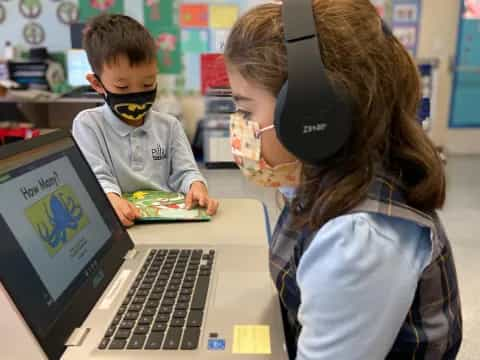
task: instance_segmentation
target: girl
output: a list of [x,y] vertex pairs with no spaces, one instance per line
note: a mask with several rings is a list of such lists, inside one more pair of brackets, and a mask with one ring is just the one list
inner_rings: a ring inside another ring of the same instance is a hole
[[345,89],[352,100],[354,113],[351,135],[338,152],[315,165],[292,155],[280,141],[273,123],[277,95],[289,76],[282,18],[282,4],[266,4],[252,9],[238,20],[231,32],[225,50],[228,73],[238,111],[233,115],[231,125],[232,149],[238,164],[246,176],[260,185],[279,187],[287,202],[276,227],[271,246],[271,274],[280,294],[289,354],[292,359],[454,359],[460,347],[462,336],[462,322],[456,273],[450,245],[436,212],[445,201],[445,176],[441,161],[416,119],[420,96],[419,79],[414,62],[396,38],[386,28],[369,0],[314,0],[312,5],[320,52],[329,82]]

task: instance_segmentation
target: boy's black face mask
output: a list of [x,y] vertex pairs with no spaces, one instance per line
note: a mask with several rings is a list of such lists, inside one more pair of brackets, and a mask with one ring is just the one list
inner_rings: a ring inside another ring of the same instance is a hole
[[156,97],[157,88],[143,92],[120,94],[110,93],[103,84],[98,76],[96,76],[99,81],[102,85],[106,93],[105,100],[108,105],[116,116],[122,120],[128,122],[137,122],[144,119],[145,116],[152,106]]

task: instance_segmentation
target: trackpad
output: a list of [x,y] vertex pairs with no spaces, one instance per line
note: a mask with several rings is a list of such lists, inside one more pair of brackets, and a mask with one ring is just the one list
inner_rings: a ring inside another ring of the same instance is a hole
[[249,309],[253,304],[257,308],[263,304],[269,307],[270,300],[275,294],[271,280],[268,273],[262,272],[220,272],[218,278],[214,306],[217,310],[224,309],[235,308],[238,312],[240,303],[245,309]]

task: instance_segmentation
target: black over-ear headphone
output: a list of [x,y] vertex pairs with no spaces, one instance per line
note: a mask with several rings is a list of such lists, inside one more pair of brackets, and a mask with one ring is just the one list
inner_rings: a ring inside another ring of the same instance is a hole
[[338,86],[334,87],[328,79],[320,52],[312,4],[312,0],[283,0],[283,18],[288,64],[288,79],[281,88],[277,98],[274,122],[277,136],[288,151],[301,160],[313,164],[317,164],[338,152],[349,138],[352,129],[353,115],[353,104],[346,91]]

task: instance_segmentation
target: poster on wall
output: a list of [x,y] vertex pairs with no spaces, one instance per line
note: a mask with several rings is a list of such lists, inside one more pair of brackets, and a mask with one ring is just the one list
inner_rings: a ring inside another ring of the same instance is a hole
[[393,21],[396,23],[414,23],[418,21],[418,4],[396,4],[393,8]]
[[415,47],[416,43],[417,33],[416,35],[417,30],[415,26],[406,26],[402,27],[400,26],[396,26],[393,31],[393,33],[407,49],[411,49]]
[[222,53],[224,52],[225,46],[230,30],[223,30],[213,29],[215,30],[211,30],[210,39],[210,50],[211,52]]
[[211,28],[216,29],[229,29],[233,26],[239,15],[239,7],[236,5],[229,5],[210,5],[209,14],[209,23]]
[[80,21],[86,21],[95,16],[99,15],[103,13],[117,13],[122,14],[124,11],[124,7],[123,0],[79,0],[79,5]]
[[74,3],[70,1],[63,1],[58,5],[57,12],[56,10],[58,20],[62,23],[66,25],[69,25],[74,23],[78,21],[79,17],[79,10],[77,4]]
[[181,29],[181,48],[183,54],[190,53],[200,54],[208,51],[209,47],[209,34],[208,30],[204,29]]
[[42,12],[42,5],[40,0],[20,0],[18,4],[19,11],[22,16],[29,19],[34,19],[40,16]]
[[42,44],[45,40],[46,34],[45,36],[45,31],[42,25],[38,23],[32,22],[26,24],[23,29],[23,36],[26,43],[33,46],[37,46]]
[[209,23],[209,6],[206,4],[182,4],[179,9],[180,25],[183,28],[207,28]]
[[182,70],[181,55],[181,47],[180,30],[178,26],[163,26],[165,27],[158,26],[152,34],[154,38],[157,50],[158,68],[160,74],[180,74]]
[[178,25],[178,6],[176,0],[144,0],[144,23],[145,27],[151,31],[154,31],[156,26],[171,26]]
[[464,11],[463,18],[466,19],[480,19],[480,0],[464,0]]
[[421,0],[392,0],[392,32],[406,48],[412,56],[416,55],[418,44],[419,24],[421,16]]

